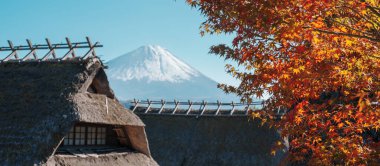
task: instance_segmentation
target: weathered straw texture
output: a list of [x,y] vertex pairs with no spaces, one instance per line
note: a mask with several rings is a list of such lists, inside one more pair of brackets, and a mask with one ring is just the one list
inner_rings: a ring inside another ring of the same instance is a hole
[[260,121],[256,120],[252,121],[248,117],[238,116],[196,116],[166,115],[138,114],[146,125],[146,131],[149,136],[150,149],[153,157],[160,165],[171,166],[215,165],[222,166],[232,166],[236,165],[243,166],[262,166],[279,165],[285,153],[281,151],[277,152],[275,156],[271,156],[271,149],[277,142],[282,140],[279,134],[276,130],[265,125],[261,126]]
[[[101,62],[97,58],[93,58],[86,61],[75,60],[58,62],[42,62],[4,63],[0,64],[0,165],[27,165],[40,164],[44,162],[53,154],[65,135],[73,126],[76,122],[86,122],[125,125],[143,126],[143,124],[137,116],[124,109],[113,96],[112,90],[109,90],[105,95],[87,94],[86,90],[98,71],[104,72]],[[107,100],[108,104],[108,114],[107,114],[106,96],[108,96]],[[106,83],[108,87],[108,81]]]
[[139,153],[127,152],[123,152],[125,153],[117,153],[105,154],[99,155],[95,157],[91,157],[91,156],[83,158],[71,155],[55,155],[54,157],[50,158],[46,164],[48,166],[78,166],[76,165],[85,166],[85,165],[92,166],[157,166],[158,164],[151,158],[143,154]]
[[80,122],[97,123],[106,124],[121,125],[144,126],[144,125],[138,117],[130,111],[126,110],[116,99],[112,99],[108,98],[104,95],[88,93],[78,93],[73,96],[73,100],[76,107],[77,107],[79,120]]

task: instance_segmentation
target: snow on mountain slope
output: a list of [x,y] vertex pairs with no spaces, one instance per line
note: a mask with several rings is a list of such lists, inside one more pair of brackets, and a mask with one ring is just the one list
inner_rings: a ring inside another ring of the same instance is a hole
[[201,75],[198,71],[178,59],[167,50],[159,46],[151,45],[141,47],[134,51],[125,55],[110,61],[109,65],[111,66],[109,72],[111,77],[115,79],[124,81],[133,80],[140,80],[145,79],[149,82],[154,81],[166,81],[174,83],[179,83]]
[[180,100],[203,100],[214,101],[218,100],[227,101],[237,100],[237,98],[230,95],[226,95],[223,91],[217,88],[217,83],[213,80],[205,76],[197,70],[180,60],[166,49],[155,45],[147,45],[139,48],[133,51],[116,58],[107,63],[108,67],[107,73],[111,86],[114,90],[118,98],[122,100],[129,100],[134,98],[139,99],[146,99],[157,100],[162,99],[171,100],[175,99]]

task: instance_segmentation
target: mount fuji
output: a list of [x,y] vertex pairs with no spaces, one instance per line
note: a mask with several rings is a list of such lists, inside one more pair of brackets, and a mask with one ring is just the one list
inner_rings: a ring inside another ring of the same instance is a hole
[[122,100],[141,99],[146,99],[157,100],[161,99],[170,100],[189,100],[200,101],[198,100],[214,101],[219,100],[227,102],[238,99],[237,97],[225,94],[222,90],[217,88],[217,82],[211,79],[181,60],[171,53],[166,49],[156,45],[146,45],[126,54],[125,54],[107,62],[108,68],[107,73],[111,86],[114,90],[117,97]]

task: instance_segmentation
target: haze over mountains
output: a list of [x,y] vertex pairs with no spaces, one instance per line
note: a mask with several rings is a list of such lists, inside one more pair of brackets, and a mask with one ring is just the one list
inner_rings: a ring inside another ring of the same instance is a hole
[[107,71],[109,81],[116,95],[120,100],[143,99],[160,100],[158,99],[173,100],[192,100],[201,101],[199,100],[214,101],[219,100],[227,102],[239,100],[238,98],[232,95],[227,95],[221,90],[217,88],[217,82],[204,75],[186,63],[182,61],[163,47],[155,45],[147,45],[139,48],[112,60],[107,63],[108,67],[109,67]]

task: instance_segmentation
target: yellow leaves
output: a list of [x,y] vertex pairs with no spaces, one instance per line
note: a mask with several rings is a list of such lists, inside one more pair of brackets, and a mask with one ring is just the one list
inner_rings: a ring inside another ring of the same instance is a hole
[[340,58],[340,55],[338,54],[333,54],[333,58],[337,60],[338,59]]
[[356,132],[361,133],[363,133],[363,130],[359,128],[360,129],[356,129]]
[[296,116],[295,118],[295,122],[298,126],[302,121],[302,118],[300,116]]
[[369,23],[365,23],[365,26],[368,28],[373,28],[373,24]]
[[318,44],[322,42],[322,40],[317,37],[319,36],[314,35],[312,39],[312,41],[314,44]]
[[323,23],[324,19],[322,17],[318,17],[317,20],[316,20],[313,22],[311,22],[311,25],[313,28],[320,29],[324,26],[324,21]]
[[341,121],[340,117],[336,115],[334,115],[333,118],[334,121],[338,123]]
[[210,32],[210,24],[207,24],[207,23],[203,25],[203,27],[206,32]]
[[300,73],[300,69],[296,68],[291,71],[295,74],[296,74]]
[[326,14],[327,16],[331,16],[332,14],[332,12],[331,11],[327,11]]
[[339,71],[340,76],[341,75],[344,76],[348,75],[349,71],[347,70],[343,70]]
[[362,97],[361,97],[359,102],[358,101],[359,111],[360,112],[366,107],[366,103],[365,102],[361,100]]
[[302,71],[306,70],[305,69],[305,66],[301,66],[298,68]]
[[261,116],[261,114],[257,111],[253,111],[251,115],[252,115],[253,118],[260,118]]
[[272,150],[271,153],[271,155],[275,156],[276,154],[276,150]]
[[340,31],[346,33],[347,32],[347,28],[346,27],[342,27],[341,26]]
[[215,29],[215,33],[217,34],[221,34],[222,32],[223,31],[219,29]]
[[291,35],[293,38],[299,39],[303,38],[298,34],[300,33],[295,32]]
[[371,127],[371,125],[367,123],[364,123],[363,126],[365,128]]
[[347,40],[346,39],[345,44],[347,47],[351,47],[353,45],[353,41],[349,40]]
[[341,149],[343,153],[348,154],[350,153],[349,149],[348,151],[347,148],[343,148]]
[[342,128],[344,125],[344,123],[339,123],[338,126],[338,128]]
[[297,74],[301,73],[300,72],[305,70],[305,66],[301,65],[303,66],[299,66],[298,68],[291,68],[292,73]]
[[289,74],[284,74],[283,73],[282,78],[287,79],[289,79]]
[[359,12],[363,15],[366,15],[367,13],[367,11],[366,10],[362,10]]
[[339,41],[339,37],[338,36],[334,36],[332,39],[334,40],[332,41],[338,42]]
[[317,137],[311,142],[314,144],[315,144],[322,141],[323,140],[319,137]]
[[348,126],[351,126],[351,121],[350,123],[347,119],[345,122]]
[[298,109],[298,113],[299,115],[303,115],[305,112],[305,110],[301,108],[302,109]]

